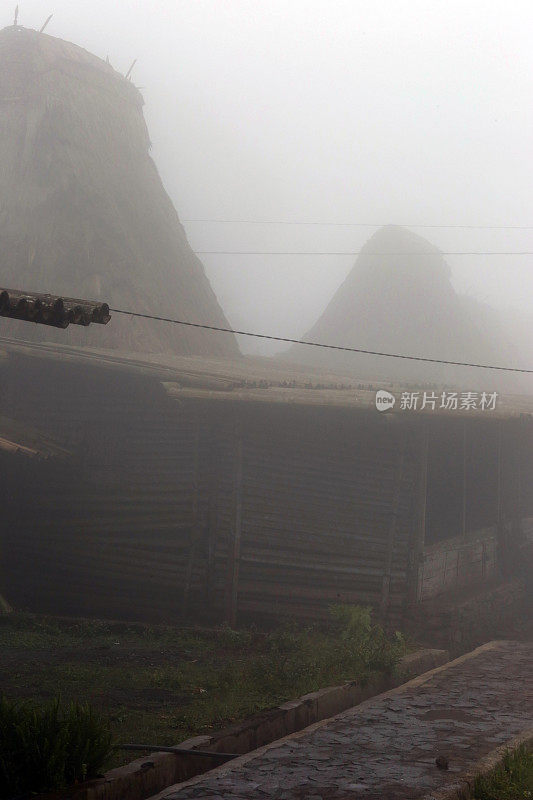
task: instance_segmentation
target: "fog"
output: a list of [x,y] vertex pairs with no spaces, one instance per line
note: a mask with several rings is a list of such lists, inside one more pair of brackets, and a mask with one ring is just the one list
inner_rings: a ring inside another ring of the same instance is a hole
[[0,799],[103,797],[242,798],[442,797],[486,764],[505,764],[482,775],[483,797],[525,796],[533,765],[522,743],[530,741],[533,638],[533,97],[533,0],[199,0],[7,0],[0,9]]
[[[297,0],[260,2],[176,1],[129,2],[125,0],[81,2],[22,0],[18,23],[39,29],[50,12],[55,13],[45,32],[82,45],[125,74],[136,58],[131,80],[142,90],[155,161],[195,250],[357,252],[377,227],[391,223],[405,225],[446,251],[533,251],[533,230],[487,230],[415,227],[436,225],[525,226],[533,224],[531,139],[533,124],[531,97],[532,54],[530,40],[533,11],[530,2],[375,2]],[[313,324],[355,262],[355,255],[200,255],[228,320],[236,327],[290,337],[302,336]],[[455,289],[525,320],[532,314],[533,256],[448,255]],[[338,223],[349,225],[275,225],[185,222],[198,219]],[[241,339],[240,344],[247,352],[275,352],[279,347]],[[14,11],[3,5],[1,24],[11,25]]]

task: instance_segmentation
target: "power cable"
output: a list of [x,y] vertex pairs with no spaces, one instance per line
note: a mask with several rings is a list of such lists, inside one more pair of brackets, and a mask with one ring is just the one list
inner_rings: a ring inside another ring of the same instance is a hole
[[111,308],[111,312],[147,319],[171,323],[184,326],[268,340],[292,344],[296,344],[347,352],[351,352],[370,355],[423,362],[435,363],[448,365],[461,366],[521,373],[533,374],[533,369],[526,369],[447,360],[368,350],[364,349],[301,340],[290,338],[237,330],[187,321],[119,309]]
[[[186,224],[195,224],[199,223],[261,225],[313,226],[329,227],[357,227],[374,228],[386,227],[386,225],[373,223],[343,222],[299,221],[275,220],[243,220],[221,219],[205,219],[197,218],[180,220]],[[418,224],[416,225],[402,225],[397,227],[433,229],[461,229],[484,230],[533,230],[533,226],[525,225],[508,226],[500,225],[482,225],[450,224],[452,225],[440,224],[433,225],[427,224]]]
[[533,255],[533,251],[488,251],[484,252],[474,251],[439,251],[437,252],[421,251],[386,252],[348,251],[246,251],[198,250],[194,252],[198,255],[277,255],[300,256],[356,256],[360,255],[381,256],[498,256],[528,256]]

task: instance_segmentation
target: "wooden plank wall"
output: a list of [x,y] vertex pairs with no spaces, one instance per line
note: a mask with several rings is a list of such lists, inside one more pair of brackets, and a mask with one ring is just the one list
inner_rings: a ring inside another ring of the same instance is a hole
[[497,532],[495,527],[471,533],[467,537],[459,536],[444,540],[435,545],[425,548],[422,562],[419,568],[417,601],[423,601],[454,589],[470,586],[479,581],[488,580],[495,575],[497,568]]
[[248,409],[243,420],[243,473],[238,602],[238,613],[241,618],[288,616],[313,618],[324,615],[329,604],[338,602],[361,603],[383,608],[384,614],[398,619],[405,604],[409,545],[413,531],[414,497],[417,463],[412,429],[408,438],[392,418],[363,417],[338,410],[282,407],[262,407],[260,425],[254,408]]
[[[73,451],[72,463],[16,461],[3,458],[4,479],[0,520],[2,585],[12,605],[48,612],[155,621],[219,621],[224,618],[233,623],[286,617],[315,618],[323,616],[331,602],[371,604],[390,625],[400,621],[407,603],[412,560],[418,530],[421,438],[422,427],[417,418],[354,412],[336,408],[169,399],[156,380],[115,370],[18,357],[2,367],[0,412],[49,433]],[[426,554],[424,588],[447,581],[453,557],[459,575],[477,569],[479,550],[450,547],[442,570],[442,555]],[[493,568],[493,553],[486,540],[484,562],[485,575]]]
[[11,476],[16,487],[2,522],[3,561],[9,595],[15,605],[53,612],[157,620],[247,619],[286,616],[313,617],[323,615],[330,602],[357,602],[370,604],[397,619],[404,605],[417,449],[392,419],[364,419],[344,411],[255,404],[246,406],[169,400],[155,381],[98,369],[57,364],[20,357],[10,366],[0,404],[3,412],[55,436],[75,453],[68,467],[50,462]]
[[119,618],[178,619],[184,610],[187,560],[196,530],[195,473],[196,422],[177,405],[170,405],[156,382],[109,371],[47,364],[45,373],[36,375],[34,363],[15,365],[4,386],[2,405],[5,412],[56,436],[73,450],[72,462],[67,469],[48,462],[40,466],[38,484],[28,470],[19,477],[17,498],[2,525],[3,559],[13,604],[58,613],[85,614]]

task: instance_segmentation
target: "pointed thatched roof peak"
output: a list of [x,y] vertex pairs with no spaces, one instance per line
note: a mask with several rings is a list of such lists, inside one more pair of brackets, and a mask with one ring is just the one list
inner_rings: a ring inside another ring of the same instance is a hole
[[[73,44],[30,29],[13,26],[0,31],[0,239],[3,247],[0,262],[0,284],[26,290],[107,301],[111,306],[229,328],[202,266],[191,248],[149,153],[150,139],[142,112],[143,97],[133,84],[104,61]],[[0,334],[141,352],[236,356],[239,352],[234,336],[116,316],[105,329],[61,332],[46,331],[12,320],[1,321]]]
[[377,270],[387,272],[391,269],[399,275],[404,277],[414,271],[420,271],[420,278],[425,275],[433,278],[437,275],[450,278],[450,269],[439,249],[428,240],[404,227],[390,224],[379,228],[369,239],[362,248],[358,261],[363,262],[375,273]]
[[[456,293],[451,281],[451,271],[441,252],[428,240],[403,227],[388,224],[375,232],[363,247],[352,269],[316,323],[304,336],[306,340],[386,353],[396,353],[427,358],[488,363],[504,358],[503,347],[479,323],[478,316],[468,312],[463,298]],[[448,381],[472,377],[463,370],[411,361],[380,358],[295,345],[286,353],[286,358],[346,374],[381,379],[403,380]]]
[[17,52],[23,56],[26,67],[33,61],[33,66],[36,71],[54,68],[60,69],[68,64],[70,70],[77,65],[88,70],[94,70],[102,72],[107,77],[115,77],[119,82],[123,82],[131,98],[136,94],[142,99],[139,91],[106,61],[75,44],[29,28],[13,25],[0,30],[0,49],[9,48],[13,56],[17,56]]

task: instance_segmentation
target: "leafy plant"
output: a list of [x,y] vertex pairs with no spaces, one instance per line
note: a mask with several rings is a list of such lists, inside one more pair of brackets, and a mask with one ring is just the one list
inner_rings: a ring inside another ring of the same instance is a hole
[[488,775],[477,777],[474,783],[473,797],[477,800],[527,800],[533,797],[533,754],[523,745],[514,751],[510,751],[505,754],[501,765],[492,770]]
[[26,793],[60,789],[70,784],[95,777],[110,755],[112,750],[111,735],[106,723],[90,706],[73,703],[63,706],[59,698],[41,706],[25,703],[16,703],[1,696],[0,701],[0,797]]
[[247,630],[233,630],[227,623],[223,623],[217,632],[217,638],[220,644],[229,648],[233,648],[238,646],[247,647],[251,645],[253,638],[252,632]]
[[391,671],[401,656],[405,654],[407,647],[405,639],[401,633],[397,631],[391,638],[380,625],[372,623],[371,609],[367,607],[345,605],[338,604],[330,607],[330,614],[339,636],[343,652],[343,657],[356,668],[363,670]]
[[329,607],[330,615],[337,625],[340,630],[342,638],[346,639],[351,638],[360,638],[365,637],[370,633],[372,628],[371,615],[371,608],[344,604],[335,604]]

